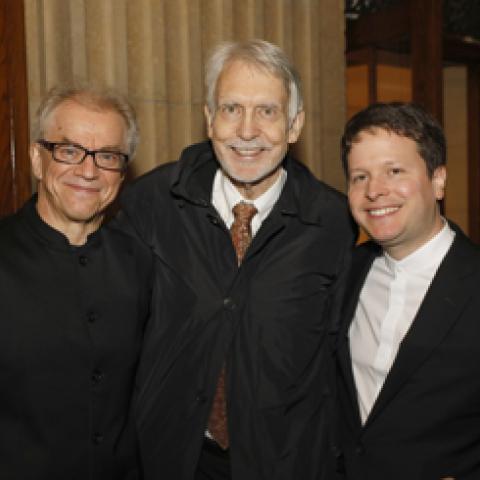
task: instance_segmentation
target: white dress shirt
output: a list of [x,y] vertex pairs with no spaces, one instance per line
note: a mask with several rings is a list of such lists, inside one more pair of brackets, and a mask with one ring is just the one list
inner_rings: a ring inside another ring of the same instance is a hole
[[365,281],[349,332],[350,350],[362,424],[365,422],[380,391],[397,354],[400,344],[411,325],[437,270],[453,241],[455,234],[446,221],[443,229],[423,246],[398,262],[386,253],[375,259]]
[[252,237],[257,233],[262,223],[269,214],[279,197],[285,184],[287,177],[287,173],[282,167],[279,176],[269,189],[253,201],[244,198],[221,169],[218,169],[214,178],[211,201],[229,230],[233,223],[234,217],[232,210],[235,205],[240,202],[252,203],[256,207],[257,212],[252,219],[251,223]]

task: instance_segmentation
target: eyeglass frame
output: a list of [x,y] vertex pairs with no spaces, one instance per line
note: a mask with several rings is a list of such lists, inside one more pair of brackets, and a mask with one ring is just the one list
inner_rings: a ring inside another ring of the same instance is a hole
[[[100,169],[110,171],[122,173],[126,171],[129,159],[129,155],[122,152],[106,150],[90,150],[79,144],[71,142],[51,142],[44,139],[38,139],[36,142],[51,153],[52,157],[56,162],[68,165],[79,165],[83,163],[88,156],[91,156],[95,166]],[[62,144],[64,146],[69,145],[77,148],[83,151],[84,155],[80,161],[72,163],[56,158],[54,154],[55,147]],[[123,156],[125,162],[123,168],[110,168],[101,166],[97,163],[96,156],[97,153],[110,153]]]

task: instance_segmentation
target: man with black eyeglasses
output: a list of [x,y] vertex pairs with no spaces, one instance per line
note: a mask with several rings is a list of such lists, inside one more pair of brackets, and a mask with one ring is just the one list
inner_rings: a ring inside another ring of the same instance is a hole
[[112,226],[101,226],[106,209],[115,198],[125,175],[128,160],[133,156],[138,138],[138,130],[134,112],[124,98],[114,92],[102,92],[87,88],[55,89],[49,93],[38,109],[36,135],[30,149],[33,173],[38,181],[38,192],[14,215],[0,221],[0,479],[5,480],[99,479],[138,479],[135,441],[129,417],[135,374],[145,325],[148,317],[151,285],[151,255],[147,249]]

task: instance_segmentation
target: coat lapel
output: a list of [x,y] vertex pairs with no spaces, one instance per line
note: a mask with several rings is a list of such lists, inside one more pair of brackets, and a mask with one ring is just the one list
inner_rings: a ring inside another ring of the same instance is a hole
[[344,306],[341,316],[341,323],[339,326],[337,342],[337,359],[342,379],[345,384],[349,394],[351,405],[351,412],[356,412],[355,417],[355,422],[359,427],[360,423],[360,416],[354,379],[348,337],[349,328],[355,313],[359,297],[365,281],[374,259],[381,251],[374,243],[370,242],[357,248],[353,256],[344,297]]
[[430,286],[410,328],[401,344],[395,360],[369,416],[365,425],[365,430],[369,426],[395,396],[409,378],[426,360],[439,343],[443,340],[458,319],[465,304],[478,287],[472,282],[466,281],[470,275],[476,271],[476,266],[472,259],[479,256],[467,239],[461,232],[457,232],[456,239],[439,268]]
[[[301,223],[315,225],[319,227],[322,225],[322,210],[324,202],[318,200],[318,189],[310,190],[308,187],[308,182],[299,180],[305,173],[305,167],[300,164],[287,155],[283,162],[283,166],[287,172],[287,180],[279,198],[268,217],[265,219],[247,251],[244,262],[257,253],[276,235],[287,226],[289,217],[297,217]],[[310,196],[314,196],[313,201]],[[308,172],[308,179],[310,175]]]

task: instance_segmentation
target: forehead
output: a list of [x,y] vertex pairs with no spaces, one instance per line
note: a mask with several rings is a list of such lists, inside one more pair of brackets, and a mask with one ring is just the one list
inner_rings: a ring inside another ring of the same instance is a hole
[[236,60],[227,63],[218,79],[216,93],[218,101],[224,100],[228,97],[236,97],[239,99],[261,100],[266,98],[283,103],[287,98],[288,94],[283,79],[277,76],[260,66],[240,60]]
[[380,128],[361,131],[353,140],[348,157],[350,168],[360,163],[380,164],[391,161],[408,162],[419,162],[426,164],[421,156],[420,156],[416,142],[408,137]]
[[[68,99],[62,102],[52,110],[45,123],[45,133],[48,135],[59,135],[67,137],[79,135],[83,136],[88,135],[108,139],[114,142],[118,143],[118,137],[122,142],[126,132],[126,122],[120,114],[111,108],[103,108]],[[77,138],[71,138],[73,141]]]

